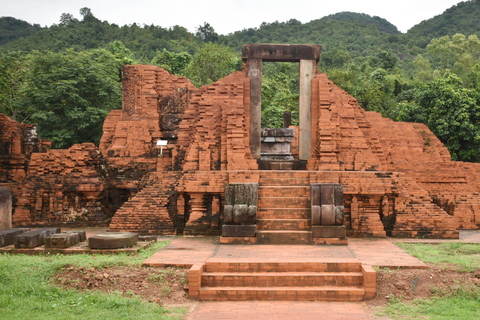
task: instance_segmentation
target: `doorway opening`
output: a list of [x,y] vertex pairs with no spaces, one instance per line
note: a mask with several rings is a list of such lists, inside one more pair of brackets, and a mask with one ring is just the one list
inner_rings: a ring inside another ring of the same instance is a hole
[[[298,126],[299,118],[299,73],[300,67],[299,63],[279,62],[263,62],[262,65],[261,114],[261,128],[282,128],[292,126]],[[290,117],[291,121],[285,121],[285,112],[290,113]]]

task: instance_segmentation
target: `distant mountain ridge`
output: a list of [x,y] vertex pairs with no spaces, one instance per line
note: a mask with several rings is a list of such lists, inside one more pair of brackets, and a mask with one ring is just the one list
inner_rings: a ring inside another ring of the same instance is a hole
[[[288,43],[321,44],[324,48],[324,52],[337,48],[341,48],[349,53],[352,58],[377,54],[379,50],[388,51],[402,57],[418,51],[415,47],[424,48],[432,38],[461,33],[467,36],[473,34],[480,35],[480,24],[477,20],[480,15],[480,0],[469,0],[453,6],[440,15],[420,23],[403,34],[395,26],[385,19],[367,14],[350,12],[341,12],[304,23],[294,19],[284,22],[263,23],[257,28],[250,28],[219,36],[218,41],[238,51],[243,43]],[[120,40],[138,56],[147,60],[152,58],[157,51],[165,49],[175,52],[186,51],[194,54],[203,41],[179,25],[168,29],[157,26],[140,26],[136,24],[121,27],[95,18],[92,14],[84,17],[82,21],[74,20],[45,28],[10,17],[0,17],[0,51],[21,50],[45,50],[58,51],[67,48],[82,50],[100,47],[114,40]]]

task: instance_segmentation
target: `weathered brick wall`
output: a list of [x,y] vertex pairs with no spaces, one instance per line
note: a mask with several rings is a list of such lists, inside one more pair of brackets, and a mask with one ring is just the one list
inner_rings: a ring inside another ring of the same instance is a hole
[[44,153],[33,153],[31,158],[26,177],[18,187],[16,194],[17,200],[15,211],[13,217],[13,225],[20,226],[56,225],[66,223],[78,223],[94,225],[102,223],[106,218],[102,204],[102,193],[106,187],[105,181],[102,175],[101,161],[98,149],[91,143],[75,144],[69,149],[54,150]]
[[[462,162],[451,162],[448,150],[428,128],[422,124],[396,122],[382,117],[379,113],[363,111],[355,99],[329,81],[324,74],[318,74],[312,83],[313,91],[319,95],[312,97],[312,126],[312,134],[315,138],[314,150],[312,158],[307,165],[310,170],[389,171],[400,177],[396,180],[397,190],[394,203],[396,223],[392,234],[400,236],[429,236],[436,237],[449,236],[457,228],[480,228],[478,205],[480,199],[478,195],[479,187],[472,183],[478,175],[475,169],[466,170]],[[366,227],[358,225],[356,231],[375,234],[378,228],[366,222]],[[371,211],[382,215],[380,209],[385,196],[374,201]],[[363,185],[365,181],[359,181],[359,186]]]
[[5,115],[0,113],[0,182],[6,183],[9,182],[20,182],[25,176],[28,165],[32,152],[39,152],[47,150],[51,145],[49,141],[45,141],[38,138],[37,129],[35,125],[19,123]]

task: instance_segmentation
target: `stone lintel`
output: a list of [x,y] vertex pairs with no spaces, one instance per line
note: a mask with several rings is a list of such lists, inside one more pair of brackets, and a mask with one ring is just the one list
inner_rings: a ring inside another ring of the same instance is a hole
[[322,47],[319,45],[301,45],[279,44],[247,44],[242,46],[242,60],[255,59],[260,59],[267,62],[300,62],[300,60],[314,60],[318,62],[320,58],[320,54]]

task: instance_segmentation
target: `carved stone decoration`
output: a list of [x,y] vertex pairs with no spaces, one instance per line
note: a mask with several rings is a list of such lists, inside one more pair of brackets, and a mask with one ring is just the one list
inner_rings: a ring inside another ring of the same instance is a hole
[[254,237],[256,230],[257,209],[258,199],[258,184],[254,183],[239,183],[237,184],[227,184],[225,191],[224,224],[222,228],[222,237]]
[[311,197],[312,227],[312,234],[313,238],[333,238],[346,239],[346,229],[344,225],[343,184],[336,184],[326,183],[324,184],[311,184]]

